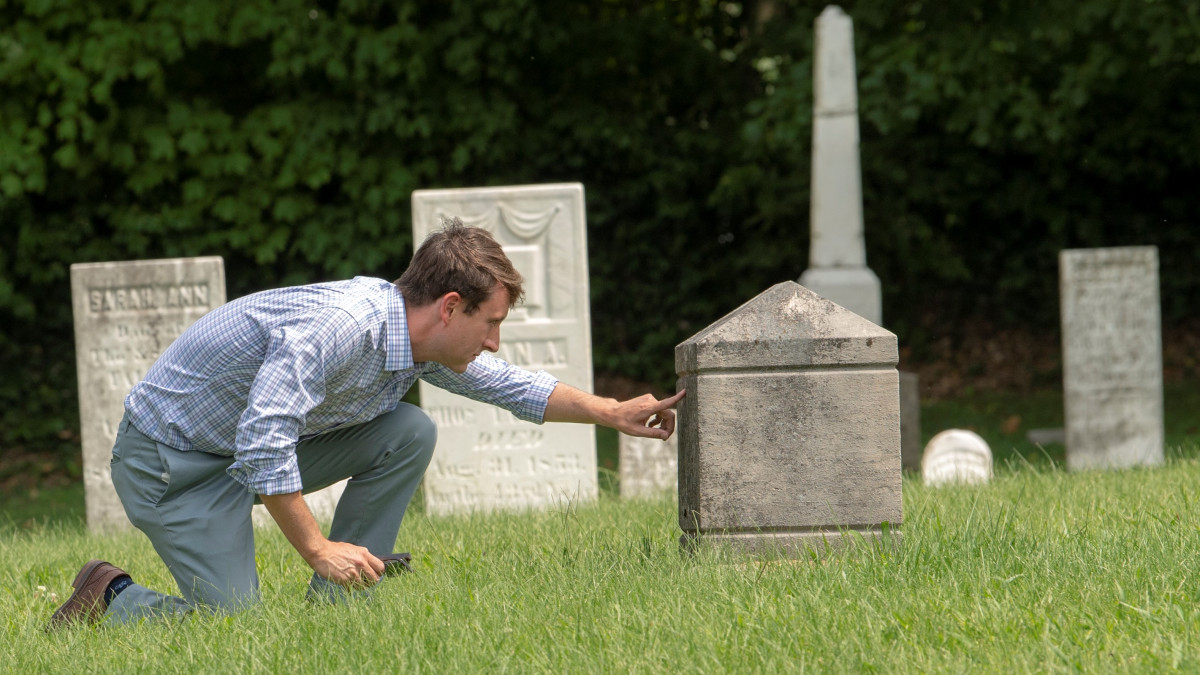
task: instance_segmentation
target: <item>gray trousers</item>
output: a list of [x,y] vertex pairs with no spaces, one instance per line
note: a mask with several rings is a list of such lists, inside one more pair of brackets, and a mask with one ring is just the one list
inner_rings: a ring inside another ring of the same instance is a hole
[[[134,583],[115,598],[104,615],[109,622],[127,622],[150,616],[180,614],[202,607],[230,611],[255,603],[259,596],[251,512],[256,496],[225,472],[234,459],[198,451],[181,451],[148,438],[124,418],[119,426],[111,464],[112,480],[130,521],[146,534],[178,584],[182,597],[164,594]],[[402,402],[397,409],[366,423],[338,429],[298,443],[296,451],[304,492],[311,492],[350,477],[336,508],[329,539],[361,545],[375,554],[392,552],[403,515],[431,459],[437,436],[435,423],[417,407]],[[309,594],[337,598],[341,588],[313,574]]]

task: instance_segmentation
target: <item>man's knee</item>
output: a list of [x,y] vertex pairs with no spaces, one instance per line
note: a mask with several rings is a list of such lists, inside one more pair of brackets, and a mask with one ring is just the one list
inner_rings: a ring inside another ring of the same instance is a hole
[[404,403],[400,403],[396,410],[389,414],[389,423],[395,427],[393,438],[397,439],[397,446],[391,450],[406,449],[406,453],[421,457],[428,463],[436,444],[438,433],[436,423],[419,407]]

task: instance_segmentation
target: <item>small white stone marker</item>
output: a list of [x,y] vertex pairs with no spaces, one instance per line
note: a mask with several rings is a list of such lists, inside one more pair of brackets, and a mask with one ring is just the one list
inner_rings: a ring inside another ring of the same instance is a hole
[[921,464],[924,483],[931,486],[943,485],[948,483],[981,484],[989,482],[993,474],[993,460],[990,448],[984,439],[972,431],[959,429],[949,429],[941,432],[934,436],[926,446]]
[[678,466],[677,457],[677,442],[678,434],[674,434],[666,441],[649,438],[629,436],[625,434],[619,434],[619,459],[620,493],[622,498],[639,498],[652,497],[658,494],[673,492],[677,489]]

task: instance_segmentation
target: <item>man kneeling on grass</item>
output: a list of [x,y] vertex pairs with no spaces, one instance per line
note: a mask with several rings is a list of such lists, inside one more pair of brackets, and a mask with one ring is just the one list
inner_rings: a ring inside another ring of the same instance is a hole
[[[232,301],[203,316],[170,346],[128,395],[113,451],[112,479],[130,521],[147,535],[178,584],[182,597],[167,595],[134,583],[126,572],[104,561],[88,561],[74,580],[75,593],[52,615],[51,626],[105,619],[118,622],[179,614],[203,607],[230,611],[258,600],[251,508],[260,499],[290,542],[314,571],[308,596],[334,599],[345,589],[373,585],[399,556],[391,553],[404,512],[433,454],[437,427],[423,411],[399,400],[418,378],[457,393],[505,408],[523,420],[604,424],[631,435],[666,439],[674,431],[673,407],[684,392],[660,401],[649,394],[623,402],[597,397],[562,384],[544,371],[528,372],[485,353],[499,349],[500,324],[522,296],[522,278],[487,231],[465,226],[455,218],[425,241],[402,276],[395,282],[366,278],[265,291]],[[300,495],[348,478],[327,539]]]

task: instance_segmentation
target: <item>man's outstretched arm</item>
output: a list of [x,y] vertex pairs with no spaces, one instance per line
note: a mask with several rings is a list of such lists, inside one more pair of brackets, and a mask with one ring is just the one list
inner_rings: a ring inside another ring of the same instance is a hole
[[675,429],[675,412],[671,409],[687,392],[682,390],[673,396],[660,400],[649,394],[623,401],[595,396],[560,382],[550,394],[544,416],[545,422],[569,422],[598,424],[616,429],[628,435],[664,439],[668,439]]

